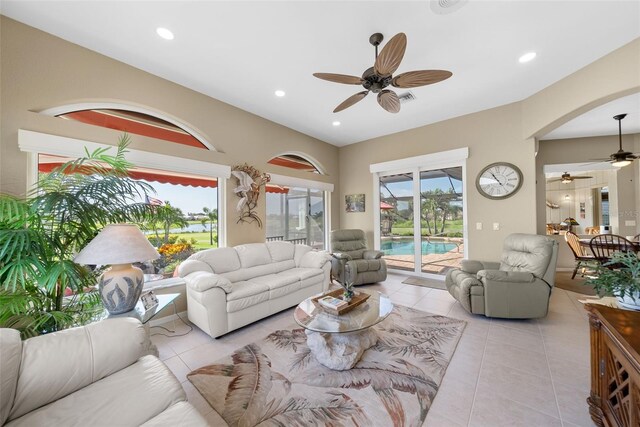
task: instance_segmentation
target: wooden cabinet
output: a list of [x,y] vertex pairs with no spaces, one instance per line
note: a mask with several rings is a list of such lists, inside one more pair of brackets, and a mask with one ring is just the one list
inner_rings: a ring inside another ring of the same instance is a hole
[[598,426],[640,427],[640,312],[612,308],[601,305],[587,304],[584,308],[589,311],[591,346],[591,392],[587,400],[591,417]]

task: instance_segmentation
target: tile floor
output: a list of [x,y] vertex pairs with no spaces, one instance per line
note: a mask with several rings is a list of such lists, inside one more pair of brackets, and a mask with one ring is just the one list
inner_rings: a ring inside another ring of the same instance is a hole
[[[516,321],[492,319],[470,315],[445,291],[402,284],[406,276],[390,273],[386,282],[366,287],[386,293],[396,303],[433,313],[462,319],[468,322],[424,425],[430,427],[486,426],[491,427],[509,426],[558,427],[593,426],[585,400],[589,391],[589,331],[586,313],[578,301],[580,295],[557,288],[553,290],[548,317],[540,320]],[[212,426],[226,425],[186,378],[189,371],[211,363],[239,347],[262,338],[274,330],[296,327],[290,309],[215,340],[196,328],[186,336],[169,338],[155,334],[152,339],[159,349],[161,358],[181,381],[189,400],[207,419]],[[187,329],[178,322],[174,322],[179,332]],[[151,334],[162,331],[156,328]]]

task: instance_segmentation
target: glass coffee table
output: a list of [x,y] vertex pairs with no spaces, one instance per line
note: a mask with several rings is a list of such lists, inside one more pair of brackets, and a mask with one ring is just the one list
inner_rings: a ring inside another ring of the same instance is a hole
[[347,370],[352,368],[360,359],[364,351],[376,344],[378,339],[377,335],[373,326],[385,319],[392,311],[393,305],[388,296],[376,291],[359,290],[358,293],[367,293],[371,296],[363,303],[345,314],[338,315],[328,312],[313,302],[311,298],[306,299],[297,306],[294,312],[294,319],[305,331],[308,346],[318,362],[331,369],[338,370]]

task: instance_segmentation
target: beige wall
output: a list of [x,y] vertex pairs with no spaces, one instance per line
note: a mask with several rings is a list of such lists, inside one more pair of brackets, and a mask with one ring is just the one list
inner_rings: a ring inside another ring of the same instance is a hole
[[[25,194],[27,156],[19,151],[17,141],[18,128],[110,144],[116,144],[119,132],[42,115],[36,112],[47,108],[79,102],[105,101],[118,102],[142,106],[180,120],[203,134],[219,151],[213,152],[133,135],[132,148],[181,157],[231,165],[247,162],[263,171],[339,184],[338,148],[158,77],[4,17],[0,21],[1,76],[0,101],[2,127],[0,137],[0,191],[13,194]],[[319,176],[267,164],[270,158],[285,151],[305,152],[319,161],[326,169],[327,176]],[[229,190],[227,199],[228,213],[228,245],[249,242],[264,241],[265,232],[253,224],[236,224],[234,210],[238,198]],[[332,218],[336,227],[339,218],[337,196],[334,192]],[[264,194],[258,209],[264,219]],[[236,184],[232,178],[230,188]]]
[[[374,180],[368,169],[371,163],[399,159],[466,146],[470,148],[467,164],[468,257],[479,259],[496,259],[500,255],[503,237],[514,232],[536,233],[536,217],[545,218],[544,190],[540,196],[536,180],[540,178],[541,167],[537,168],[535,160],[536,137],[544,134],[581,113],[611,100],[640,90],[640,38],[630,43],[536,94],[520,102],[488,110],[344,147],[340,151],[340,201],[344,200],[344,194],[365,193],[367,200],[367,212],[358,214],[346,213],[341,209],[340,226],[366,229],[369,240],[373,238],[372,188]],[[475,189],[475,180],[478,173],[485,165],[497,161],[512,162],[524,173],[524,184],[516,195],[506,200],[496,201],[483,198]],[[496,222],[500,224],[500,231],[493,231],[491,225]],[[476,230],[476,223],[483,223],[483,231]]]

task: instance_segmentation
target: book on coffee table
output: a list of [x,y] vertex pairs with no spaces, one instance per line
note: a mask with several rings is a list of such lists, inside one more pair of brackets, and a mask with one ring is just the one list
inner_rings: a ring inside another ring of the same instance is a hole
[[332,296],[326,296],[319,299],[318,298],[318,302],[325,307],[326,307],[333,310],[337,310],[341,307],[345,306],[348,304],[346,301],[336,298]]

